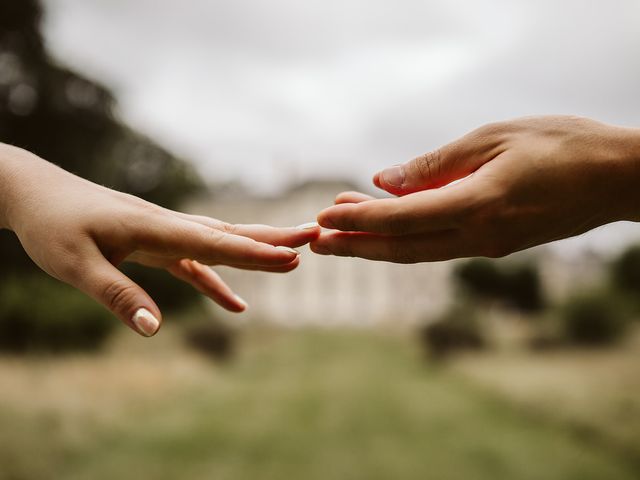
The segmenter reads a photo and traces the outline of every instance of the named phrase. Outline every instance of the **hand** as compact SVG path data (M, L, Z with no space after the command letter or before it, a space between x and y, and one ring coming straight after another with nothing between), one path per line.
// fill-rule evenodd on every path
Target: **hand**
M609 126L588 119L561 116L527 118L484 126L454 142L402 165L389 168L374 176L375 185L400 198L375 199L355 192L347 192L337 196L336 205L321 212L318 217L319 225L336 231L323 233L310 247L317 253L359 257L402 263L433 261L475 256L499 257L539 244L579 234L603 224L619 220L640 220L640 130Z
M184 214L165 209L138 198L102 187L68 173L20 149L0 145L0 225L12 229L33 261L48 274L81 290L102 303L138 333L147 336L155 334L160 326L161 314L153 300L137 285L116 268L122 262L129 261L167 270L176 277L189 283L228 310L239 312L246 308L245 302L231 291L218 275L205 265L226 265L244 269L286 273L299 265L298 253L291 248L305 244L318 237L319 228L277 228L260 225L232 225L211 218Z

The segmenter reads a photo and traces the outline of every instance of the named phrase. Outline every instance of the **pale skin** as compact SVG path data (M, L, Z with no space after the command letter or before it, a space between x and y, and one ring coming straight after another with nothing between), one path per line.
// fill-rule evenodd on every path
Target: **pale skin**
M428 262L475 256L500 257L540 244L580 234L601 225L621 220L640 221L640 129L618 127L583 118L567 116L545 116L518 119L484 126L441 148L375 174L374 185L397 197L378 199L356 192L344 192L336 197L336 204L317 215L320 225L329 229L310 245L319 254L355 257L400 263Z
M317 238L319 234L318 226L309 225L298 228L277 228L264 225L233 225L212 218L185 214L165 209L136 197L111 190L75 176L22 149L0 143L0 227L14 231L27 253L40 268L53 277L77 288L104 305L126 324L143 336L153 336L160 328L162 317L160 310L147 293L117 268L123 262L135 262L146 266L168 270L174 276L188 283L230 311L241 313L247 306L208 265L225 265L242 269L284 273L295 269L299 263L299 255L292 247L301 246Z

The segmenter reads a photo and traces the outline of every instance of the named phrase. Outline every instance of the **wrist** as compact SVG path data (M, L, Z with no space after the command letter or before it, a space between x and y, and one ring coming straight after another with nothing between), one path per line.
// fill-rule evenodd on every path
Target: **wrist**
M0 229L4 229L15 230L15 225L17 213L21 204L26 202L26 195L24 188L28 183L29 173L33 174L38 171L45 162L29 152L23 149L9 145L0 143Z
M619 216L616 220L640 221L640 189L637 187L640 182L640 128L620 128L617 137L617 160L620 167L618 170L620 174L616 183L617 190L611 193L613 201L617 203Z

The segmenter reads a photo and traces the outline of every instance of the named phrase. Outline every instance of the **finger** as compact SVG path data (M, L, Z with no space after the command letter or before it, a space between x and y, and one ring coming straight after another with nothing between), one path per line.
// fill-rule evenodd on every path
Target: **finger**
M440 187L462 178L472 173L501 152L502 138L499 127L491 126L486 126L468 134L454 142L415 158L404 164L392 166L374 175L374 184L379 187L395 195L404 195L414 192Z
M320 234L321 229L316 222L311 222L295 227L279 228L266 225L254 224L238 224L233 226L233 230L234 234L244 236L267 244L294 247L305 245L316 239Z
M251 238L257 241L277 246L281 246L298 247L309 243L317 238L320 233L320 227L314 222L303 224L296 227L286 227L282 228L258 224L230 224L207 216L193 215L171 211L172 214L186 220L202 224L208 227L217 229L221 231Z
M168 216L160 221L150 221L138 230L134 236L135 248L156 255L163 255L174 259L187 258L192 259L207 265L219 264L230 265L243 265L266 266L285 265L293 261L300 253L287 246L275 246L254 240L245 236L228 233L197 223L181 219L174 216Z
M294 261L287 265L275 266L267 267L269 266L254 266L232 265L227 265L227 267L234 268L251 271L259 271L273 273L287 273L297 268L300 263L300 259L296 258Z
M467 211L473 207L477 193L471 182L465 182L453 188L441 189L419 192L399 198L378 199L354 204L339 204L323 210L318 216L318 222L322 227L344 231L363 232L391 235L404 235L456 228L461 224Z
M460 257L467 256L467 246L462 242L459 232L451 230L419 235L393 237L354 232L331 232L323 233L318 240L311 243L311 250L318 254L353 257L404 264L447 260Z
M92 297L111 311L127 325L142 336L149 337L155 335L161 326L162 317L159 308L147 293L139 286L106 260L96 248L87 260L82 262L83 267L68 274L63 280Z
M380 174L379 172L373 175L373 182L375 186L382 189L383 188L380 181Z
M337 195L335 200L335 204L352 203L359 203L367 201L374 200L375 198L369 195L364 194L359 192L351 191L346 191L348 192L343 192Z
M190 284L199 291L213 300L221 306L226 309L233 312L242 312L247 308L247 304L243 299L233 292L229 286L225 283L219 275L210 268L192 260L184 259L175 263L167 269L173 276Z

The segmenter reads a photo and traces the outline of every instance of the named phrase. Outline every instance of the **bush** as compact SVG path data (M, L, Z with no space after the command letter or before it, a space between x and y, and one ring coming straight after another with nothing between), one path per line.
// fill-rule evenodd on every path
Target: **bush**
M546 303L543 295L541 282L538 270L535 265L527 263L513 266L511 270L506 273L505 283L503 289L503 293L505 300L515 308L523 312L532 313L538 312L544 309Z
M610 275L613 286L622 293L626 294L636 300L636 304L640 306L640 245L636 245L628 249L620 255L617 259L613 261L610 267Z
M230 359L234 353L235 341L235 333L229 328L215 322L203 322L187 326L185 332L185 338L187 345L199 352L217 361L226 361Z
M495 262L486 259L476 258L468 261L457 266L454 272L454 279L462 288L475 296L489 300L501 298L504 287L505 280L503 274L498 268Z
M535 313L540 311L544 308L546 303L543 295L541 282L537 267L531 263L523 263L501 267L494 261L478 258L468 261L458 266L454 272L454 277L458 284L467 292L478 298L486 300L500 301L506 305L526 313Z
M591 346L602 346L614 343L622 337L626 330L628 314L623 301L619 297L609 292L603 291L579 294L568 299L561 309L560 314L562 325L562 332L567 342L578 345Z
M486 347L486 341L481 330L480 320L476 310L466 304L454 306L439 318L421 327L419 333L421 342L430 358L441 359L455 352L480 349Z
M17 276L4 280L0 285L0 350L15 353L38 352L51 352L55 353L78 350L93 350L102 346L118 323L107 310L80 292L43 274L31 276Z

